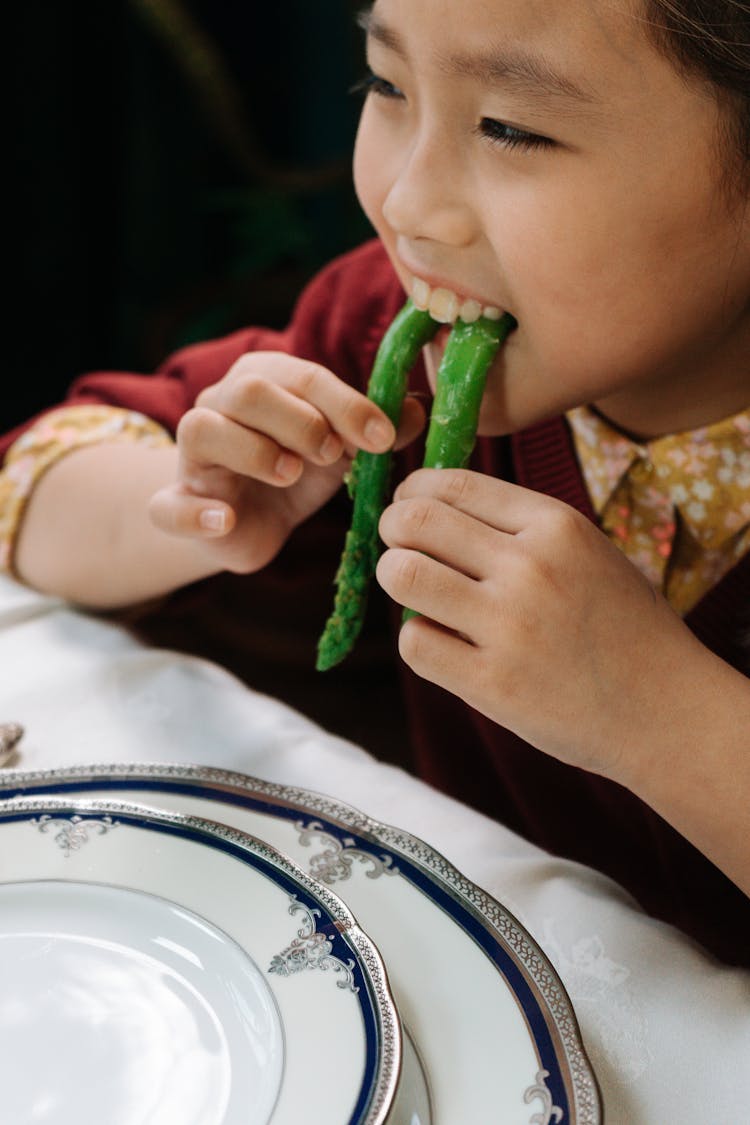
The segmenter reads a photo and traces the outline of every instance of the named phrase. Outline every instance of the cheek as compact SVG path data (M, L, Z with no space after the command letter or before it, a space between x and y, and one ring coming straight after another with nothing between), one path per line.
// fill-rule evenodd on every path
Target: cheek
M659 311L665 301L657 298L663 279L649 277L649 243L637 227L628 238L621 223L618 235L613 237L613 225L609 214L602 219L593 208L570 207L539 209L534 214L515 212L516 220L503 240L500 260L509 282L511 310L522 328L512 350L514 356L535 371L552 373L563 382L599 376L614 364L629 367L639 361L637 341L662 335L664 328Z
M378 141L375 130L366 105L362 114L354 148L353 175L356 194L360 204L370 222L382 237L384 229L383 207L388 191L387 177L382 156L382 149Z
M607 219L599 231L597 220L582 221L580 207L563 199L551 201L547 196L540 204L532 199L522 201L506 211L513 220L504 222L504 228L494 240L498 246L497 255L514 291L510 295L517 305L512 310L519 320L527 320L545 306L545 318L556 309L566 317L584 296L590 297L591 286L604 282L608 289L620 275L621 257L613 253L611 221Z
M555 334L567 325L592 342L617 326L617 332L662 333L680 316L701 317L701 308L715 315L726 281L727 269L736 250L736 230L729 238L713 212L712 196L702 184L667 183L658 167L643 185L633 178L584 175L576 177L574 190L559 179L540 201L532 192L504 200L504 228L494 240L497 254L512 285L518 319L530 325L542 319Z

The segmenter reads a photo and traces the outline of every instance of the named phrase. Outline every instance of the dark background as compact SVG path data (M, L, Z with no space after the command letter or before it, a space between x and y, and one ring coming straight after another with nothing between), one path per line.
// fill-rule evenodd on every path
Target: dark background
M93 369L151 370L176 347L253 323L283 325L302 284L327 260L371 235L351 187L351 154L360 102L348 91L363 69L362 36L355 23L357 0L284 0L277 4L252 0L74 0L67 4L31 0L14 8L5 59L12 78L10 127L6 135L6 186L11 188L6 214L6 364L0 426L4 430L58 399L76 374Z
M4 167L4 341L0 433L61 399L73 378L87 370L151 371L177 347L252 324L283 326L303 285L322 264L372 235L353 193L350 161L362 97L349 93L364 71L363 35L354 21L360 0L95 0L25 0L7 13L4 60L11 84ZM203 597L201 584L182 592L165 608L139 610L131 623L147 640L226 662L257 689L279 696L320 722L390 760L402 760L405 726L390 641L373 628L344 667L325 679L314 671L314 643L329 607L312 602L295 571L270 606L256 605L234 576L223 576L209 595L232 608L200 616L190 599ZM304 653L294 591L316 620L306 628ZM217 619L233 623L234 638L214 638L209 624ZM338 544L329 559L333 577ZM208 621L204 636L196 619Z

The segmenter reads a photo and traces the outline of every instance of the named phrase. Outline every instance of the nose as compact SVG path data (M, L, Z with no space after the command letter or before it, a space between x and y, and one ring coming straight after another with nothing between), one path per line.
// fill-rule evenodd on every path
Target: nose
M427 239L456 247L464 247L474 239L476 224L470 203L464 192L460 167L454 165L445 146L437 137L418 141L411 147L392 182L382 206L383 216L390 227L398 234L411 240Z

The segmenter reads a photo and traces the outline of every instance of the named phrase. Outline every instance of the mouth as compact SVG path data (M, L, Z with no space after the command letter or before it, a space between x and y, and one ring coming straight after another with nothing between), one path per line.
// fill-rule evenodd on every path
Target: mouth
M429 313L432 318L442 324L453 325L459 318L466 323L472 323L483 317L493 320L500 320L505 312L498 306L485 304L473 297L462 295L446 287L432 287L423 279L413 276L411 290L411 299L416 307Z

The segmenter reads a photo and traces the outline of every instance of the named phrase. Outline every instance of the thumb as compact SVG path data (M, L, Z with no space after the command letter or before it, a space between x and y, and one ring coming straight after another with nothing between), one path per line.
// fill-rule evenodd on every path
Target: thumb
M220 538L228 534L235 526L236 514L230 506L222 501L196 495L186 491L178 485L170 485L153 494L148 506L149 518L154 526L168 534L191 538Z
M426 411L420 399L412 395L408 395L404 401L394 449L398 450L404 448L417 438L424 428L426 423Z

